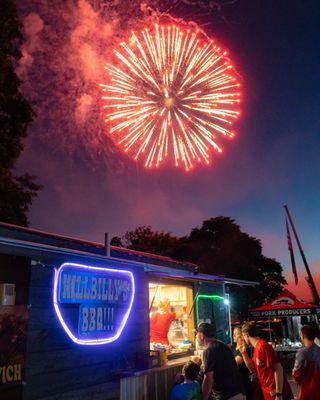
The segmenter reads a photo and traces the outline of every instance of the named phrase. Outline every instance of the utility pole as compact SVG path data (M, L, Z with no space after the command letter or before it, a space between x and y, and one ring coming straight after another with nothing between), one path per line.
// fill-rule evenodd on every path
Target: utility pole
M319 305L320 303L320 298L313 278L308 264L305 256L298 236L292 219L287 205L284 205L284 208L289 221L296 240L302 259L307 273L307 281L311 290L314 301L315 304Z

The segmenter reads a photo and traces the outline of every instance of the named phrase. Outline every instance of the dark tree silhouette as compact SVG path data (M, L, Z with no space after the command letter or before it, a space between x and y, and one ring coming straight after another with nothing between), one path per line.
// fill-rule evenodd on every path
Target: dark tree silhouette
M122 239L122 243L124 247L137 250L156 254L166 256L175 256L176 249L178 245L179 239L170 233L168 233L153 231L150 226L141 226L132 231L127 232Z
M23 96L20 91L20 86L21 82L15 72L15 66L22 55L19 49L23 39L21 31L22 26L18 18L16 7L12 0L2 0L0 3L0 220L6 222L14 223L24 225L28 225L27 213L32 202L41 186L34 182L34 178L27 173L19 177L15 176L12 171L16 161L23 149L23 139L26 137L28 125L33 121L34 113L31 106Z
M117 236L113 236L110 242L111 247L112 246L123 247L123 244L121 238Z
M122 239L122 244L128 248L170 256L183 261L187 261L197 264L200 268L200 272L218 275L224 275L228 277L259 282L259 286L251 287L240 287L231 285L229 289L232 297L232 308L238 313L240 318L245 318L248 314L248 308L259 305L280 293L286 281L282 273L282 267L278 261L265 257L262 253L262 247L259 240L242 231L235 221L227 217L216 217L203 222L201 228L194 228L189 235L181 238L176 238L169 233L153 232L150 226L140 227L131 232L127 232Z
M253 287L248 287L230 286L229 288L232 298L232 307L238 313L240 318L244 318L248 316L248 308L260 305L265 301L274 297L281 292L283 286L286 282L282 272L282 267L278 261L265 257L262 253L262 249L261 242L256 238L249 235L241 230L234 220L227 217L216 217L203 222L201 228L196 228L192 230L189 236L180 239L180 246L177 250L176 256L181 259L190 261L198 264L202 272L213 274L225 275L230 278L234 278L255 281L261 283L257 286Z

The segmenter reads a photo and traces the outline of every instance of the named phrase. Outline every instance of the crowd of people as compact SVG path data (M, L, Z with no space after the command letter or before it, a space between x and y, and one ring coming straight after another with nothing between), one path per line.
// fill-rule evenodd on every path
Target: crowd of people
M216 339L214 328L211 324L201 323L197 329L197 340L205 348L202 358L191 360L184 366L183 370L171 392L170 400L293 400L294 396L291 389L278 356L272 345L260 337L260 331L258 326L252 323L247 323L234 329L233 335L234 343L232 347ZM298 400L320 400L320 348L318 344L319 330L314 326L306 325L301 328L301 340L304 346L296 354L292 375L299 388Z

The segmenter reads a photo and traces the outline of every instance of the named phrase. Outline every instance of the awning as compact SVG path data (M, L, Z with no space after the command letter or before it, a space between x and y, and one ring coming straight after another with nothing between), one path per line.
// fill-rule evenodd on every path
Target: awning
M86 261L91 260L94 262L114 262L118 264L120 268L130 266L140 268L150 275L156 278L173 278L186 281L205 282L217 282L231 285L250 286L254 286L259 284L258 282L229 278L223 276L195 273L191 270L188 270L163 266L150 263L119 258L82 251L30 241L4 237L0 235L0 252L4 251L5 254L9 248L18 250L12 254L30 257L37 260L41 255L66 257L67 256L74 261L85 259Z
M259 282L238 279L228 278L225 276L212 275L210 274L196 273L196 274L191 271L156 266L154 265L149 265L144 268L145 271L154 276L160 278L174 278L186 281L205 282L217 282L224 283L229 285L246 286L254 286L259 285Z
M106 255L106 249L104 244L86 241L79 239L37 230L0 222L0 251L6 252L9 248L13 251L15 255L21 255L33 258L39 257L39 255L66 256L71 257L74 261L74 257L100 262L113 261L125 267L129 264L138 268L141 268L150 275L156 278L172 278L189 281L202 282L217 282L230 285L251 286L260 285L257 282L214 275L198 273L195 264L179 261L166 257L139 251L111 246L110 256Z
M298 316L303 316L320 314L320 307L304 301L298 298L292 293L288 290L284 289L281 294L271 301L264 305L250 310L250 313L253 318L268 318Z

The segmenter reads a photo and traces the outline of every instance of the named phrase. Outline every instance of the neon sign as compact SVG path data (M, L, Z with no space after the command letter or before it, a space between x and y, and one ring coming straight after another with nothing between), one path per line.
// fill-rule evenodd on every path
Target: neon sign
M130 271L99 267L89 266L73 263L63 263L59 269L55 269L53 295L53 302L55 311L62 326L69 337L76 343L82 345L100 345L112 342L119 338L127 322L131 311L135 293L135 286L133 274Z
M196 299L196 308L197 322L207 322L212 323L214 320L214 314L212 304L211 302L224 300L224 297L217 295L212 295L198 294L197 298ZM201 305L203 309L201 310L202 318L200 316L200 309Z

